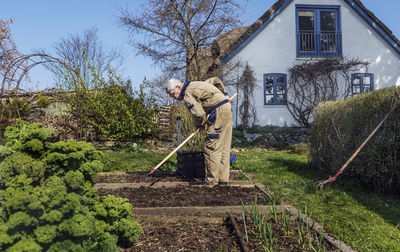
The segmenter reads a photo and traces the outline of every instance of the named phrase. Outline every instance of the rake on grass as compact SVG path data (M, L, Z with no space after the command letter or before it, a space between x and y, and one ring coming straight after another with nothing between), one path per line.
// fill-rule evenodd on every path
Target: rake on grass
M335 176L329 178L329 179L316 182L317 183L316 190L319 188L323 196L324 195L323 188L324 185L331 182L335 181L339 175L343 172L346 167L351 163L361 150L367 143L375 134L383 124L389 116L394 109L396 108L398 104L395 104L382 120L370 134L345 163L341 168L335 175Z

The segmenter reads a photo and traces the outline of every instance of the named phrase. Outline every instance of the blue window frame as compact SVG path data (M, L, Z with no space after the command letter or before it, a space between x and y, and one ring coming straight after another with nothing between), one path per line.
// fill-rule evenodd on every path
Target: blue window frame
M340 10L339 6L320 6L296 5L296 33L297 45L296 49L298 57L313 57L342 56L342 39L340 19Z
M264 105L286 105L287 89L287 78L286 74L276 73L272 73L268 74L264 74L263 82L264 84Z
M360 93L373 91L374 89L374 75L370 73L355 73L351 75L351 77L352 95L356 95Z

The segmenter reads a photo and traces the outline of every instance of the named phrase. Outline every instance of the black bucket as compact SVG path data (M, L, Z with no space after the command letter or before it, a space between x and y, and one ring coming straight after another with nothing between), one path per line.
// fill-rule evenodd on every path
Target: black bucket
M182 176L192 178L205 178L205 162L204 153L202 152L182 152L177 154L177 168L176 173Z

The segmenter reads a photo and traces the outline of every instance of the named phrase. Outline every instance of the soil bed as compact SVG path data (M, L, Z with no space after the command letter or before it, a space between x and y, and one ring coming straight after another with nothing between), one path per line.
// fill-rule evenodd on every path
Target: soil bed
M258 204L269 204L270 202L266 196L257 188L247 188L223 186L216 186L212 188L195 186L185 187L187 186L179 186L172 188L167 188L163 187L159 188L144 187L136 188L108 189L102 188L98 189L98 195L106 195L110 194L121 197L128 198L133 207L173 207L177 206L181 207L188 206L230 206L254 203L256 196Z
M138 183L146 181L151 183L154 182L184 182L188 181L193 182L199 182L204 181L204 178L192 178L181 176L172 172L156 172L150 176L147 176L148 172L127 172L123 173L111 173L105 174L107 173L99 174L93 181L96 183ZM230 175L230 181L240 181L247 180L241 173L237 172L232 172Z
M144 233L134 245L134 246L128 249L123 249L120 251L205 251L240 251L240 248L234 236L234 233L227 224L212 224L189 219L181 219L180 221L176 222L153 221L149 219L140 219L139 221L144 229Z
M125 252L138 251L240 251L239 243L228 217L224 223L216 224L204 222L187 218L182 218L175 222L155 220L150 217L142 217L138 220L141 224L145 232L131 248L120 250ZM264 243L264 248L258 235L251 230L256 230L253 221L246 217L246 226L248 233L247 241L242 217L236 217L241 233L250 251L265 251L266 247L278 251L313 251L308 244L301 244L295 234L297 231L295 223L292 221L293 234L287 234L279 227L275 226L274 231L273 247L270 247ZM312 234L314 241L312 242L314 249L322 251L338 251L329 242L324 242L323 246L316 246L316 234Z

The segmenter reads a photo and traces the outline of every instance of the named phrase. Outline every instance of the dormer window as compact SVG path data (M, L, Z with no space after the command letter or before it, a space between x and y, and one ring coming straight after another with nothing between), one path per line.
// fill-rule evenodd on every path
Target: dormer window
M325 6L319 6L297 5L296 8L296 27L297 49L297 57L314 57L337 56L342 56L342 38L340 24L340 11L339 7Z

